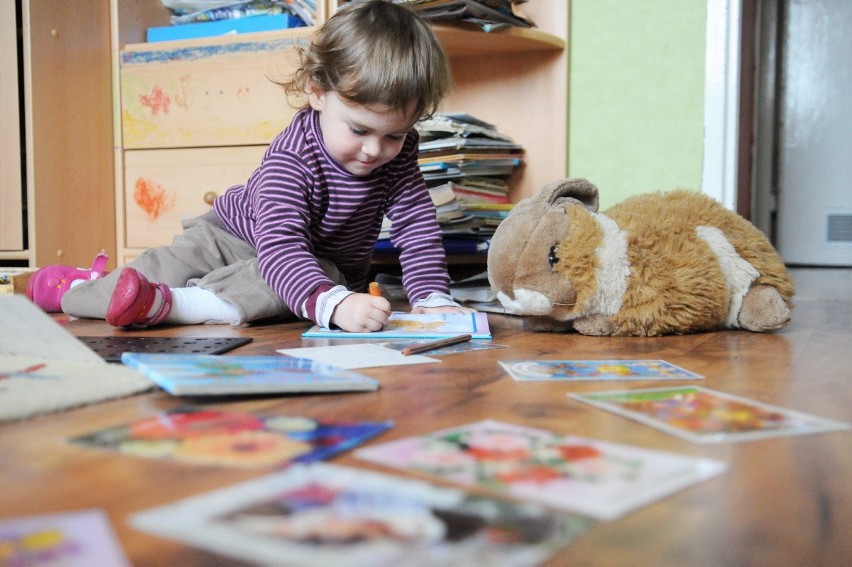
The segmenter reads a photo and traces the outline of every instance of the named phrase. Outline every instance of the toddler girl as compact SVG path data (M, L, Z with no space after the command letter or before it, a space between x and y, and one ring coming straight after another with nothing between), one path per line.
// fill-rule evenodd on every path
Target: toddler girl
M77 317L104 318L112 325L142 327L160 324L243 323L271 317L294 315L351 332L379 331L389 316L391 304L383 297L366 293L373 249L385 214L392 221L391 242L399 250L404 286L414 312L467 311L448 296L449 276L434 207L417 164L418 135L413 128L416 121L435 112L451 84L448 62L431 28L413 12L386 0L347 3L317 31L309 46L301 51L301 66L284 86L288 93L307 95L308 103L267 149L261 164L245 183L230 188L214 202L211 212L186 221L171 245L149 249L121 269L93 280L81 279L48 289L42 285L59 266L44 267L33 279L30 296L42 306L61 294L61 310Z

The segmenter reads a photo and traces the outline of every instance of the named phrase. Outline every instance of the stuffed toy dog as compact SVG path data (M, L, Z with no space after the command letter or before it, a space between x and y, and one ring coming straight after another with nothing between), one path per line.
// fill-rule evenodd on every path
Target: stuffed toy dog
M567 178L552 183L517 204L493 235L488 255L488 282L509 313L528 316L527 325L534 330L574 330L586 335L650 336L738 328L759 332L781 329L790 319L794 287L783 262L765 236L749 222L703 194L691 191L660 192L636 195L599 214L597 187L583 178Z

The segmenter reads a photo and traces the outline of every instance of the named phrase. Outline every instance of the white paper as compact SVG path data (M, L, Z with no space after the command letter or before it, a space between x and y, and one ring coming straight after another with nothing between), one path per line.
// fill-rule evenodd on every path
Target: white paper
M387 348L376 343L361 343L354 344L286 349L277 350L279 353L295 357L306 358L338 367L348 369L417 364L440 362L440 360L420 355L404 355L399 351Z

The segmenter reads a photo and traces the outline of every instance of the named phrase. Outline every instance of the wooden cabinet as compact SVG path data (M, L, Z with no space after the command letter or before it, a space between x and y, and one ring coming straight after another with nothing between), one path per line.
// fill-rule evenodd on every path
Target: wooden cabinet
M49 2L21 0L17 2L3 2L0 13L0 86L3 90L0 117L4 139L0 151L0 233L0 261L18 260L31 266L59 263L88 267L100 248L115 256L115 201L113 155L112 85L109 0L93 0L86 2ZM17 41L16 9L20 11L20 46ZM19 116L18 88L23 95L23 116ZM16 55L20 50L22 65L18 75ZM22 168L21 148L25 157Z
M0 130L3 134L4 138L0 148L0 252L4 259L25 259L21 162L19 98L18 88L19 84L18 74L17 43L16 5L11 2L1 2L0 7L0 98L3 102L0 106Z
M308 40L313 28L306 28L169 42L144 43L146 28L168 24L168 14L158 0L112 0L117 122L115 150L118 260L122 263L148 247L169 243L183 218L209 210L211 196L245 180L257 164L268 142L288 124L296 110L273 79L285 79L297 63L292 46ZM464 110L494 124L527 148L526 164L512 181L512 196L516 201L566 172L567 106L567 5L563 2L530 2L523 9L540 27L532 29L515 28L491 33L445 25L434 26L451 59L455 88L443 106L447 110ZM337 9L338 1L319 2L317 21L322 22Z
M124 155L124 183L125 235L127 248L140 250L170 242L173 235L181 230L181 220L206 213L216 196L231 186L244 182L259 164L266 147L262 145L228 147L180 148L126 151Z

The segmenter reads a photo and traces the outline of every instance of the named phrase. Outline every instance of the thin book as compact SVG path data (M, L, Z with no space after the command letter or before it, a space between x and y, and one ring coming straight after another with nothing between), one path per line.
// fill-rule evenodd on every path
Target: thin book
M427 339L438 339L465 334L470 334L473 339L488 339L492 338L486 314L481 312L465 313L416 314L400 312L393 312L382 330L373 332L347 332L338 328L332 329L322 327L315 325L302 334L302 338L322 338L397 339L404 338Z
M217 355L129 353L122 354L122 363L135 369L166 391L174 395L204 396L209 395L240 395L274 393L339 392L376 390L380 384L376 380L356 372L339 368L307 359L281 356L221 356Z

